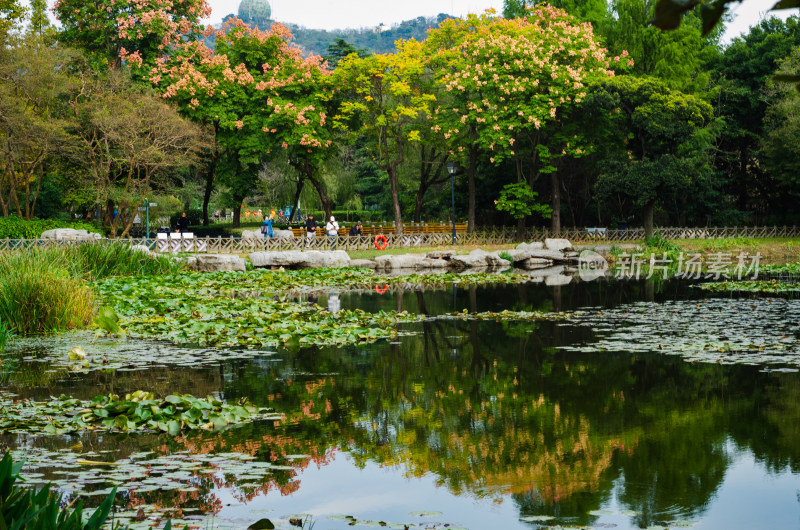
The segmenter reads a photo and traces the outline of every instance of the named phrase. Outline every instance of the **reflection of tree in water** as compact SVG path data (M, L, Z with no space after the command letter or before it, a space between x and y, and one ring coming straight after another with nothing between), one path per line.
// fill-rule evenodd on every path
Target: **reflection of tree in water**
M296 413L303 430L296 433L348 449L357 464L402 465L410 477L433 472L450 491L495 499L511 494L523 514L548 514L574 518L576 524L592 524L590 515L616 490L620 501L639 513L636 524L662 523L702 512L723 479L729 460L724 448L727 419L758 394L753 384L738 384L753 378L752 368L689 364L679 359L618 354L590 355L553 350L552 345L587 331L552 322L524 323L457 321L458 356L451 355L453 336L452 319L430 319L411 328L419 332L399 343L343 348L310 348L300 350L288 360L293 373L337 373L329 377L295 375L290 378L278 368L261 373L237 373L225 395L271 395L274 409ZM612 485L622 478L618 491Z

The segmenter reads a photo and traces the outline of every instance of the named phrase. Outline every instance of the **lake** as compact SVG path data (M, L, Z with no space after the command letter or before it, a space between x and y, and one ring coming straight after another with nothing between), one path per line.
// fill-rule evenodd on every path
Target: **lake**
M245 528L266 517L279 528L342 529L346 528L527 529L542 527L636 528L797 528L800 524L800 376L798 372L800 299L708 294L680 281L643 282L598 281L556 286L541 283L423 290L393 288L333 294L341 309L396 310L428 315L425 321L402 325L398 340L339 347L300 347L218 351L136 339L93 339L93 334L79 333L13 342L2 366L2 390L41 400L62 394L87 399L99 394L148 390L162 396L174 392L236 400L243 398L286 415L283 421L257 421L223 431L170 436L151 434L96 434L48 436L15 433L0 436L0 444L28 461L25 471L32 484L51 479L69 497L83 493L95 505L113 484L121 486L114 518L137 527L149 527L160 513L199 528ZM159 353L147 367L134 363L111 370L71 371L56 361L78 343L91 353L116 348ZM565 312L564 320L525 321L452 319L454 312L497 312L505 310ZM333 302L328 291L309 297L323 309ZM117 465L76 465L76 459Z

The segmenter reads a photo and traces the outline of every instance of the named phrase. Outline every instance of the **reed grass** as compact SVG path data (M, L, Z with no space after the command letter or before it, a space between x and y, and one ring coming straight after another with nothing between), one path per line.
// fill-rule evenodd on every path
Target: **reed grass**
M65 246L14 250L0 254L0 321L17 335L28 335L61 331L84 327L90 323L96 309L94 295L89 282L112 276L128 276L175 273L183 266L168 257L153 256L124 244L102 244L96 243Z
M73 277L53 256L37 250L9 252L0 256L0 320L17 334L26 335L59 331L83 327L91 321L94 309L94 295L88 284L82 279Z

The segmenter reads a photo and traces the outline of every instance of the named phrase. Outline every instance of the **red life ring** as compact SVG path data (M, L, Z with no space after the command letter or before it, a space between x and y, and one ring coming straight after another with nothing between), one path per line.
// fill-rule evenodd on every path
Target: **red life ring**
M374 242L376 249L380 250L384 250L387 248L388 244L387 240L385 236L381 234L380 234L375 237ZM381 239L383 243L381 246L379 243Z
M383 287L379 287L379 286L377 283L375 286L375 291L379 294L384 294L388 289L388 284L384 283Z

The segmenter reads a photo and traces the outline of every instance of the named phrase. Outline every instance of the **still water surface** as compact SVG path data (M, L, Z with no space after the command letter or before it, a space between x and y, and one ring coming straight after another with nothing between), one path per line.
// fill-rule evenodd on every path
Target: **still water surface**
M315 530L369 527L381 521L398 528L528 529L551 525L623 528L676 527L707 528L800 528L800 375L796 372L768 372L757 366L693 363L657 352L574 352L560 348L594 341L593 329L570 322L456 321L435 317L408 327L398 341L351 347L280 350L254 359L223 361L210 367L166 366L108 373L48 374L45 363L31 364L41 377L7 374L3 387L31 397L65 394L86 398L103 393L147 389L162 395L173 392L216 395L231 400L243 397L286 414L286 422L249 424L228 431L173 438L150 435L107 435L53 438L18 436L0 438L0 448L61 450L81 441L84 450L107 451L113 461L151 450L159 455L241 453L281 466L267 477L248 477L219 468L206 480L184 471L194 490L121 494L123 500L186 508L182 513L204 527L245 527L264 516L289 529L289 517L302 513ZM707 295L673 281L660 284L596 282L556 287L533 285L339 295L342 308L409 310L434 316L459 311L539 310L572 311L591 306L611 308L642 301L694 300ZM44 466L45 478L54 470Z

